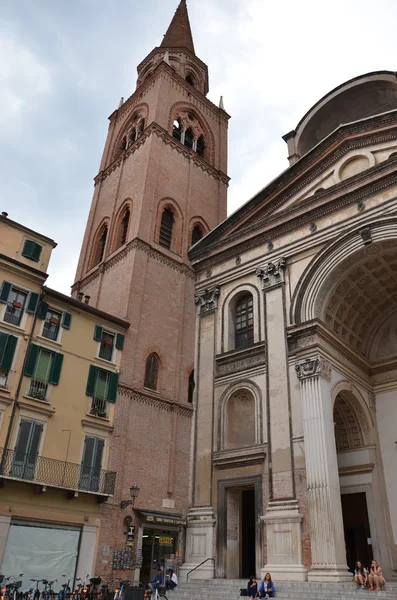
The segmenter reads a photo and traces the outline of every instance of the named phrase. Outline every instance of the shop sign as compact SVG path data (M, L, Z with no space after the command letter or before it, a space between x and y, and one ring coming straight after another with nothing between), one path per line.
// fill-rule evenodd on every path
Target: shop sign
M159 540L159 544L162 545L172 545L173 541L173 539L174 538L166 536L168 537L160 537Z
M153 515L147 515L146 518L146 522L148 523L152 523L170 525L186 525L186 521L182 519L175 518L161 517Z
M127 545L130 546L134 545L135 533L135 528L134 526L130 526L128 527L127 538Z

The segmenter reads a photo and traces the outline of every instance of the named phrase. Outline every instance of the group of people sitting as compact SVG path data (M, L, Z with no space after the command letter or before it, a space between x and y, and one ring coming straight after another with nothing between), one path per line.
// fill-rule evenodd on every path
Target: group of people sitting
M377 560L372 560L370 568L368 569L365 568L360 561L356 562L354 573L354 580L356 584L359 588L363 590L369 588L370 591L381 591L381 587L385 585L385 579L383 575L383 571L376 561Z
M151 582L149 586L151 590L159 590L164 587L164 577L162 569L159 567ZM165 587L167 591L175 589L178 584L178 579L177 575L173 569L169 569L166 573Z
M264 578L259 585L257 579L252 575L247 585L247 589L248 595L251 599L262 598L274 598L275 594L275 589L270 573L266 573Z

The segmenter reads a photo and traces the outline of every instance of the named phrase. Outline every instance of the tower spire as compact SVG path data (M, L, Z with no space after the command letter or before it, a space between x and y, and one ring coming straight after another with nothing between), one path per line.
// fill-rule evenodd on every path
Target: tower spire
M169 27L161 44L161 47L168 48L173 48L182 47L186 48L195 54L193 39L189 19L186 0L181 0Z

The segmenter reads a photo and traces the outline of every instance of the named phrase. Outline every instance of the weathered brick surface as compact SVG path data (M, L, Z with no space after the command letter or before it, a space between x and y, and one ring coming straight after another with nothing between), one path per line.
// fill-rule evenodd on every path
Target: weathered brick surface
M90 304L126 319L131 323L122 355L119 395L116 405L114 431L112 436L108 468L117 471L116 493L103 507L99 542L97 548L97 572L108 579L118 576L112 569L113 550L126 543L125 515L131 515L131 508L120 511L120 499L128 499L130 485L138 481L141 490L136 504L138 508L163 511L163 499L175 502L172 512L186 514L188 503L188 491L192 408L188 401L188 377L194 365L194 344L196 311L194 303L194 275L187 256L194 224L200 222L206 232L215 227L226 215L227 183L216 175L215 169L226 168L227 119L222 111L189 91L189 86L172 74L168 68L162 68L150 84L143 84L121 109L112 116L101 165L102 175L97 180L79 262L73 294L80 292L91 296ZM171 133L177 103L194 113L210 133L207 140L213 156L213 165L198 164L193 154L163 136L161 130ZM131 151L115 162L118 153L115 149L137 109L146 115L146 127L155 122L158 134L143 135ZM172 250L163 249L157 242L162 209L168 205L173 208L175 216ZM161 358L156 392L143 389L146 357L153 351ZM103 262L92 269L93 243L101 225L106 222L109 229ZM132 208L126 245L116 250L114 245L122 207L127 204Z

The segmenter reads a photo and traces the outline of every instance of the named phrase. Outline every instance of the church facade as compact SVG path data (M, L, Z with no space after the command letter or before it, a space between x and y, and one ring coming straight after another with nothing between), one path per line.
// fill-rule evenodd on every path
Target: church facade
M183 556L188 495L194 383L195 291L195 272L188 257L188 249L226 217L227 177L227 132L229 115L206 98L209 89L208 68L196 55L185 0L181 0L163 41L139 64L136 91L109 117L109 128L89 215L72 293L74 297L128 321L131 325L125 337L113 425L98 415L98 426L103 428L105 449L109 457L109 468L117 473L114 495L102 507L100 537L96 550L96 572L107 580L117 578L151 580L158 564L172 566L180 564ZM98 333L100 343L111 347L115 332L104 330ZM128 506L131 490L137 496L132 509ZM113 361L109 351L106 359Z
M387 579L397 575L397 117L397 74L383 70L358 77L336 88L319 101L284 138L288 145L290 167L192 248L188 254L196 271L197 336L195 366L196 379L193 447L185 564L183 574L205 561L194 576L239 578L270 571L276 580L347 581L356 559L368 566L373 558L383 567Z

